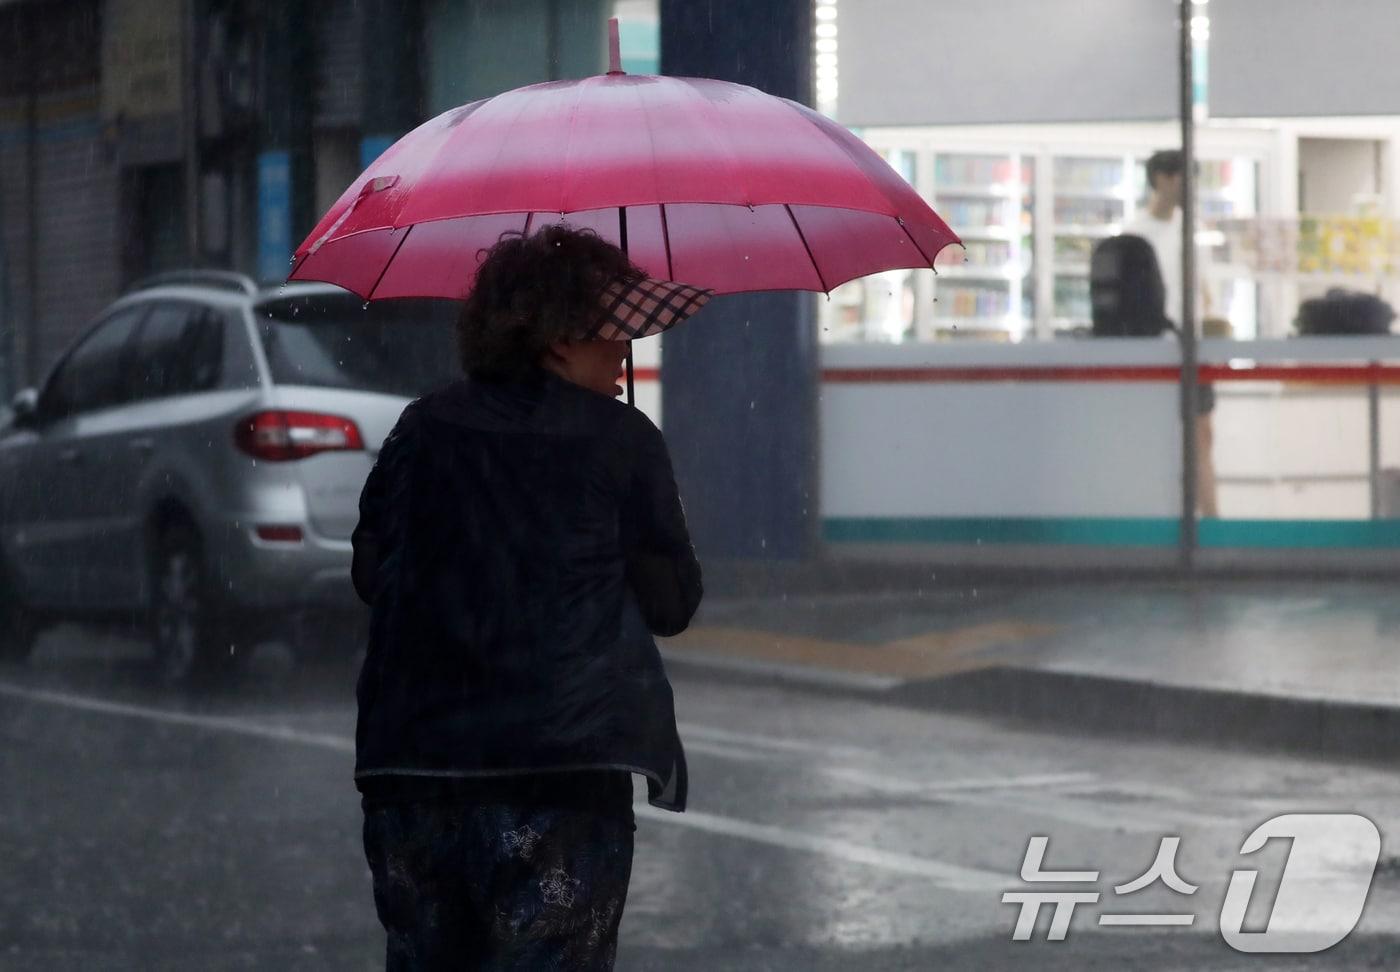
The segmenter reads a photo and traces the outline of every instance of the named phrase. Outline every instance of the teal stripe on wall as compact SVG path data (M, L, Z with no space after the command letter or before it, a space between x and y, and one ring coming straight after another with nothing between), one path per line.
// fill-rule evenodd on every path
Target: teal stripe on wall
M1285 548L1370 549L1400 547L1400 519L1379 519L1375 520L1205 520L1200 523L1199 538L1201 547L1236 548Z
M1030 544L1103 546L1171 547L1179 543L1178 520L1172 518L845 518L827 518L823 525L824 539L831 543L881 543ZM1261 548L1366 549L1400 547L1400 520L1206 520L1199 523L1199 543L1202 548Z
M1078 544L1102 546L1172 546L1178 542L1178 522L1171 518L829 518L824 521L824 535L827 542L920 543L957 543Z

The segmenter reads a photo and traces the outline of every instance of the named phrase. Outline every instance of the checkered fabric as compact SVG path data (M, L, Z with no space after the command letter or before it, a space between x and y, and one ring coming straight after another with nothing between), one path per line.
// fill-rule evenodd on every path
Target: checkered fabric
M662 332L682 322L701 308L713 295L713 291L678 283L646 278L631 284L615 281L605 289L603 297L604 313L595 325L580 337L587 340L633 340Z

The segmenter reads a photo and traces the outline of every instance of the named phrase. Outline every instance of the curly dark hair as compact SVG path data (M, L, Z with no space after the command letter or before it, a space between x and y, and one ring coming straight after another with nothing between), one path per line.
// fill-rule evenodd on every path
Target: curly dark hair
M537 363L551 344L592 327L602 313L602 293L614 279L632 283L645 277L621 249L588 230L552 224L531 235L508 233L486 252L474 286L459 314L456 329L461 365L470 377L488 380L507 380L522 377Z

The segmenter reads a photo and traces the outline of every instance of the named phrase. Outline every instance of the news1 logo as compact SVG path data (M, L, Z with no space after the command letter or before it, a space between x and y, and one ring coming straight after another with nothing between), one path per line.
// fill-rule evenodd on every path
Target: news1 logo
M1244 931L1245 919L1260 873L1257 869L1239 868L1231 873L1219 918L1220 934L1231 948L1244 953L1316 953L1338 944L1350 934L1360 919L1380 855L1380 834L1374 823L1361 815L1345 813L1291 813L1274 817L1257 827L1241 844L1240 855L1256 854L1272 839L1287 839L1292 843L1267 922L1262 931ZM1076 907L1100 903L1099 890L1031 890L1004 892L1002 902L1019 906L1012 941L1030 941L1042 908L1050 907L1047 941L1063 941ZM1180 837L1161 837L1153 862L1141 875L1112 889L1117 896L1128 895L1158 883L1183 898L1194 894L1199 888L1181 878L1175 866ZM1099 871L1046 870L1043 865L1049 837L1033 836L1028 844L1019 876L1026 886L1080 884L1091 888L1099 881ZM1102 912L1097 923L1105 927L1191 926L1198 916L1190 910L1164 913Z

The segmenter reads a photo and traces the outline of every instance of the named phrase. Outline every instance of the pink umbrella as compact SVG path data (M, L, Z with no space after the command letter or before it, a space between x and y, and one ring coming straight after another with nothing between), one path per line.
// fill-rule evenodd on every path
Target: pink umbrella
M829 291L842 282L885 269L931 267L940 248L959 240L940 217L875 152L841 126L804 106L742 85L706 79L627 75L619 69L615 21L612 26L612 68L607 75L528 86L448 111L410 132L384 152L345 192L296 251L291 279L328 281L368 299L467 296L481 251L509 231L528 232L556 220L587 228L622 246L647 274L727 293L766 290Z

